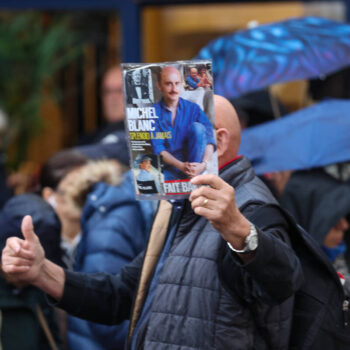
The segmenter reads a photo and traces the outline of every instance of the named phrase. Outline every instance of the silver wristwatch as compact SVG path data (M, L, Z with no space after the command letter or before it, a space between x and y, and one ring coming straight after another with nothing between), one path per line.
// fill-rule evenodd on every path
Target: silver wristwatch
M250 231L249 235L245 238L245 244L243 249L241 250L236 249L232 247L232 246L228 241L227 243L230 249L235 252L241 254L249 253L256 250L258 246L258 235L257 231L255 227L251 222L250 224Z

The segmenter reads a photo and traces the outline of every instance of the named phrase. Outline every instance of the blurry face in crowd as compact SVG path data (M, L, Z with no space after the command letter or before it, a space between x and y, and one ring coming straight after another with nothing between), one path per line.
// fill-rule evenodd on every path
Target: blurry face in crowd
M122 79L122 74L120 68L114 68L109 71L106 74L103 81L102 92L102 97L104 116L107 122L116 122L124 120L124 104L123 100Z
M200 73L200 75L205 75L206 73L206 68L202 67L204 68L201 68Z
M149 160L143 160L145 161L141 162L139 168L140 166L140 169L146 170L148 172L152 171L151 170L151 161Z
M182 78L180 72L176 68L168 66L164 68L161 74L160 79L157 83L158 89L162 92L164 101L166 105L169 105L178 102L182 86Z
M141 71L137 69L138 70L134 70L132 74L132 77L135 85L140 85L141 83Z
M323 243L326 247L330 248L334 248L341 244L342 240L343 240L345 231L349 228L349 224L347 220L343 217L339 221L328 233L325 238Z
M190 71L190 76L194 79L196 79L198 74L198 72L196 68L191 68Z
M80 220L81 210L75 206L67 191L67 189L72 183L77 176L79 176L79 168L74 170L73 170L66 175L60 182L55 192L55 199L56 205L55 209L61 221L71 221Z

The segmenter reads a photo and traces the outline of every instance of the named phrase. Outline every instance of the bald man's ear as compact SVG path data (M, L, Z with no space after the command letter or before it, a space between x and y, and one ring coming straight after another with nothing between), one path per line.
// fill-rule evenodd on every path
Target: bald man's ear
M220 128L216 130L217 148L217 153L218 157L222 157L223 154L225 154L229 146L229 133L227 129L225 128Z

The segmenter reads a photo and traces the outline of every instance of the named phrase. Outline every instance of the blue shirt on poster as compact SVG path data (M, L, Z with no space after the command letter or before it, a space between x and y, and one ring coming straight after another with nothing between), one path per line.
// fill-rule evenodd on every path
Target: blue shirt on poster
M201 148L204 150L200 152L197 152L203 154L206 144L213 144L215 149L216 142L214 137L213 128L208 118L199 106L195 103L179 98L179 100L176 111L176 115L173 126L171 121L172 113L165 105L163 100L155 104L154 106L158 119L155 119L155 132L171 132L171 139L152 139L153 154L159 154L163 151L167 151L180 161L200 161L202 160L189 159L189 154L193 152L193 148ZM202 125L203 130L203 134L199 141L194 146L190 146L190 142L192 138L193 125L196 123ZM203 145L199 145L200 141L204 143ZM181 176L178 172L175 176ZM168 180L167 175L165 180Z
M197 84L200 82L199 78L195 78L195 79L190 76L187 76L186 80L187 86L188 84L191 88L195 89L197 88Z

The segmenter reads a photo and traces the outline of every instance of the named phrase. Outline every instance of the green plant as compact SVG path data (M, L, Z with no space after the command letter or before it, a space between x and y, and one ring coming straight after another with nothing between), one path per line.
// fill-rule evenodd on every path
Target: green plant
M26 157L26 153L30 139L42 130L43 122L40 114L40 110L44 97L43 90L44 84L50 84L50 90L54 92L55 98L59 98L58 90L54 79L55 74L75 59L82 51L78 36L72 28L70 16L61 14L51 15L35 12L12 13L0 13L0 107L5 111L9 118L9 130L4 141L4 148L11 143L15 143L15 155L11 162L14 169Z

